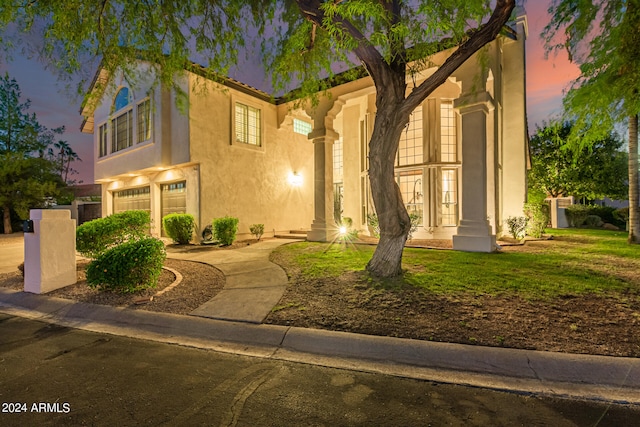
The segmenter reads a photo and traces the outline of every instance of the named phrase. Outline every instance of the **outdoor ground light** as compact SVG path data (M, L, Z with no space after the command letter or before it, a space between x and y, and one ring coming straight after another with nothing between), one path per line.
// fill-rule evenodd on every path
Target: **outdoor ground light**
M348 230L347 231L347 227L343 225L339 227L339 231L340 235L346 235Z
M289 179L288 179L290 184L295 187L298 187L302 185L302 176L297 173L298 172L294 172L289 175Z

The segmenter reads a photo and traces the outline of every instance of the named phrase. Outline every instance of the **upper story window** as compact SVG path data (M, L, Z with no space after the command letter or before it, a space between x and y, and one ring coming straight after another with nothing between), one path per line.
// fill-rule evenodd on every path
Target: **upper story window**
M243 143L260 147L262 145L261 136L262 132L261 127L261 110L238 102L235 102L235 138L236 142Z
M415 109L411 115L409 123L407 127L402 133L399 143L397 165L401 166L419 164L423 163L423 121L422 106L420 106Z
M146 99L137 105L137 144L151 139L151 113L150 115L151 109L150 99Z
M440 106L440 118L441 140L441 162L457 162L457 139L456 118L452 100L448 101L442 100Z
M295 118L293 120L293 129L295 133L301 134L306 136L310 133L312 132L312 125L308 122Z
M117 111L125 107L130 104L129 92L128 88L124 87L118 91L118 92L114 100L114 111Z
M113 103L112 114L105 123L101 124L98 128L97 140L98 144L98 153L99 157L103 157L134 146L134 135L136 138L136 143L139 143L151 140L152 136L151 109L151 100L147 98L135 105L132 101L129 89L125 87L119 90L114 99Z

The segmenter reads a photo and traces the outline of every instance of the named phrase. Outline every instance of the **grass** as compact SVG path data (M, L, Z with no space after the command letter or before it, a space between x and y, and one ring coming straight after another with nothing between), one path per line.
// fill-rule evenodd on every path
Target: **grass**
M602 230L566 229L562 230L549 230L554 237L552 241L530 242L520 249L506 248L500 253L492 254L406 248L403 257L403 268L405 272L402 278L377 283L378 286L387 287L409 286L430 292L443 294L468 293L498 295L512 294L528 299L542 299L591 293L621 297L629 293L636 294L640 293L640 245L629 245L626 241L627 233ZM350 272L363 271L375 248L367 245L322 244L305 242L281 247L279 253L294 261L305 279L316 279L337 277Z

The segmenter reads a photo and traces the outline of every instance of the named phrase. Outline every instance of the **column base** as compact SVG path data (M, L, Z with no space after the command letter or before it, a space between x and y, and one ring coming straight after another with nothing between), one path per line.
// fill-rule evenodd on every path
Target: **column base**
M335 241L338 236L338 231L335 225L333 226L327 226L326 222L322 221L314 220L311 226L311 230L307 234L307 240L317 242L324 242Z
M496 238L495 234L491 234L491 229L487 221L481 221L479 222L462 220L456 235L453 236L453 249L456 250L471 252L493 252L497 250Z
M496 240L495 235L485 236L465 236L455 235L453 238L453 249L456 250L470 252L484 252L489 253L497 250Z

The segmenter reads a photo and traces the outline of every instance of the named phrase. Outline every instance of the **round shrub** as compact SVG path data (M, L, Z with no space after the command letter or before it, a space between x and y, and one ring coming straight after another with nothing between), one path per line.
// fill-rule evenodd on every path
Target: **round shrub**
M192 238L195 228L195 220L192 214L180 214L177 213L166 215L162 220L163 227L166 233L175 243L182 244L188 244Z
M119 245L105 251L89 264L86 271L87 282L90 287L122 293L130 293L156 286L166 255L164 244L160 239L148 237L137 240L133 240Z
M132 210L119 213L87 222L77 227L76 232L76 250L84 256L91 258L95 258L99 256L107 250L117 245L127 241L142 238L149 234L150 224L150 216L148 212L140 210Z
M226 216L225 217L214 219L212 224L213 226L214 238L223 245L227 246L232 244L235 240L237 231L237 227L239 220L238 218Z
M601 227L604 223L600 217L601 216L595 215L588 215L585 219L584 224L588 227L597 228Z

